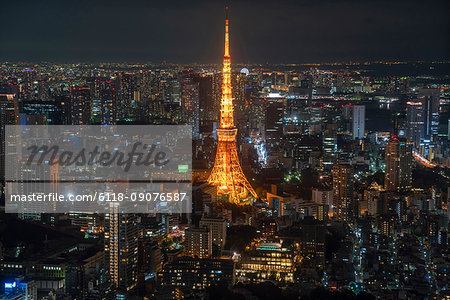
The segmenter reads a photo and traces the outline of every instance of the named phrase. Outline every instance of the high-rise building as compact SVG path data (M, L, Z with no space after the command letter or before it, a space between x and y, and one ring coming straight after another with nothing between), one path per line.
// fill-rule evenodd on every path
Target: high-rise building
M268 151L277 150L283 138L283 119L284 115L285 99L281 97L277 94L273 95L269 95L266 100L265 127L265 138Z
M181 105L182 121L186 124L192 126L192 135L194 139L198 139L200 134L199 125L199 84L195 82L189 77L185 77L182 81L181 88Z
M71 108L72 114L72 125L90 125L91 109L91 98L90 91L89 87L74 87L72 90Z
M213 121L217 121L218 117L217 113L218 109L217 105L218 101L215 101L214 94L214 76L211 72L211 74L201 74L193 79L198 83L199 97L199 113L200 125L204 125L209 122Z
M216 156L214 166L207 182L217 187L217 194L221 196L226 194L228 201L236 203L242 203L242 200L251 197L257 198L257 195L245 176L241 167L237 151L236 140L237 130L234 124L232 91L231 84L231 60L229 48L228 15L228 6L226 9L225 34L225 49L223 61L223 71L222 94L220 110L220 127L216 130L218 138L218 142Z
M336 162L337 154L336 155L337 149L337 124L333 123L326 122L324 125L323 135L322 136L323 140L323 144L322 148L323 152L322 158L322 162L325 169L330 170L332 165Z
M186 241L186 249L185 254L192 257L207 258L211 257L212 253L212 235L210 229L205 227L201 228L190 228L185 231Z
M450 222L450 187L448 187L447 192L447 222Z
M134 101L135 93L134 93L137 89L137 84L135 74L131 73L123 73L118 76L119 87L117 103L117 117L121 119L126 118L131 114Z
M340 220L347 221L351 220L353 216L353 174L352 167L348 164L335 164L332 170L333 182L333 205L332 209L334 217Z
M112 288L125 293L133 289L137 283L137 275L138 267L137 263L138 255L138 229L137 218L135 214L120 214L114 211L105 215L105 246L104 250L105 258L105 265L107 269Z
M406 190L410 189L412 185L412 144L407 139L394 136L387 143L385 151L385 163L386 167L385 174L385 189L389 191Z
M226 221L224 218L220 217L209 217L203 216L200 221L199 226L200 227L204 227L208 228L211 232L212 242L213 243L221 248L222 250L225 245L226 239Z
M422 102L415 102L409 101L411 102L407 102L407 121L406 136L412 143L415 148L419 147L421 140L424 136L424 107Z
M112 89L106 89L100 91L101 105L101 120L100 120L102 125L111 125L115 124L116 120L116 94L114 90Z
M0 89L0 180L3 180L5 175L5 157L7 152L5 140L5 125L19 125L19 110L17 98L12 94L6 91L3 94Z
M423 103L424 119L424 138L430 139L434 136L438 136L439 114L439 105L440 89L429 89L420 89L418 93L418 100Z
M353 107L353 117L352 121L353 125L352 127L353 139L358 139L360 140L364 138L365 134L365 106L363 105L356 105L354 106Z

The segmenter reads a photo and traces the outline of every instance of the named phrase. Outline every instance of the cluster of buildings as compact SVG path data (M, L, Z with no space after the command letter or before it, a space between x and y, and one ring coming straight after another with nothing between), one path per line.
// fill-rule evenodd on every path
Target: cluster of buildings
M0 168L3 181L7 146L3 137L5 125L56 125L189 124L193 131L193 206L190 214L90 214L72 213L53 215L23 213L5 216L0 222L3 237L0 244L0 292L5 299L124 299L132 297L164 299L205 296L212 286L251 298L248 286L269 281L284 292L288 287L299 297L307 295L319 286L329 291L348 290L355 294L364 291L382 299L449 298L450 254L449 250L450 82L442 83L447 77L435 73L425 80L410 76L376 75L369 71L380 63L318 66L298 65L251 66L231 68L227 34L223 68L208 66L102 64L36 65L3 63L0 68ZM83 174L87 180L96 175ZM22 234L29 229L32 235Z

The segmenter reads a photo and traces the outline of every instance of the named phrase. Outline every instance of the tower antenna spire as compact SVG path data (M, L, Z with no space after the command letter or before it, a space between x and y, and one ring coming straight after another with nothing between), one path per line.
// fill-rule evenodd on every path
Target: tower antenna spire
M225 49L224 56L228 57L230 56L229 45L229 27L228 10L228 6L226 6L226 10L225 27Z

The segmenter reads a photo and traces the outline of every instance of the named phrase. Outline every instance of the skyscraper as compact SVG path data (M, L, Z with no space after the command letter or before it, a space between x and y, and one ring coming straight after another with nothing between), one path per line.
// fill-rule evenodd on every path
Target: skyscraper
M105 262L112 288L122 292L126 292L131 290L137 285L137 269L138 247L138 231L136 214L121 214L115 212L113 207L113 212L105 215L105 246L104 250L105 256Z
M353 121L352 119L353 124L353 128L352 132L353 134L353 139L358 139L360 140L364 138L365 134L365 106L363 105L355 105L353 108Z
M91 107L91 96L89 87L85 86L86 87L74 87L72 90L72 98L71 102L72 118L72 125L90 125Z
M335 164L332 169L333 183L333 208L332 206L333 216L336 218L343 221L350 221L353 216L353 176L352 167L348 164Z
M117 111L117 117L121 119L121 118L125 118L129 116L132 110L132 107L134 103L135 91L137 91L137 86L136 77L131 73L123 73L118 76L119 87L117 103L118 108Z
M325 169L330 170L332 166L336 161L337 155L337 123L327 122L324 125L323 136L322 134L323 140L323 144L322 149L323 147L322 161Z
M423 103L424 119L424 138L430 139L434 136L437 136L438 132L439 118L439 105L440 89L420 89L418 93L418 100Z
M3 180L5 175L5 156L7 152L5 141L5 125L19 125L19 110L17 98L16 99L15 95L7 91L6 90L4 94L0 89L0 180Z
M114 90L112 89L104 89L106 90L101 90L100 94L101 100L101 124L104 125L111 125L115 124L116 120L116 94Z
M387 143L385 151L385 162L386 166L385 175L385 189L389 191L406 190L411 188L412 184L412 177L411 173L412 167L412 144L406 139L393 136Z
M229 48L228 15L228 6L226 9L225 34L225 51L223 61L223 74L222 93L220 113L220 128L217 129L218 141L215 163L208 180L210 184L217 186L217 191L218 195L227 195L230 202L241 203L241 200L250 196L257 197L256 193L246 178L241 168L236 146L236 138L237 130L234 125L232 92L231 85L231 60Z
M197 76L193 79L198 83L199 105L199 114L200 126L207 124L213 121L213 120L217 120L218 104L215 100L214 95L214 76L211 72L206 74L201 74L201 76Z
M414 147L418 147L420 145L421 139L424 135L424 113L423 106L422 102L415 102L409 101L411 102L407 102L407 122L406 135L408 139L412 142Z
M279 95L269 95L267 98L265 118L265 139L267 144L267 148L269 152L278 148L283 137L283 119L284 115L285 99L280 97Z
M192 135L194 139L198 139L200 134L199 129L199 84L188 77L182 78L181 89L181 106L182 120L188 125L192 125Z

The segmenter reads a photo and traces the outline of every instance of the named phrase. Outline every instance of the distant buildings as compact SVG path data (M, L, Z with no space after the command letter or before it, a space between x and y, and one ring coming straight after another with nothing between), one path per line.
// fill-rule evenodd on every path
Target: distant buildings
M385 162L386 166L385 175L385 190L392 191L407 190L411 188L412 184L412 143L405 138L393 137L387 143L385 151Z

